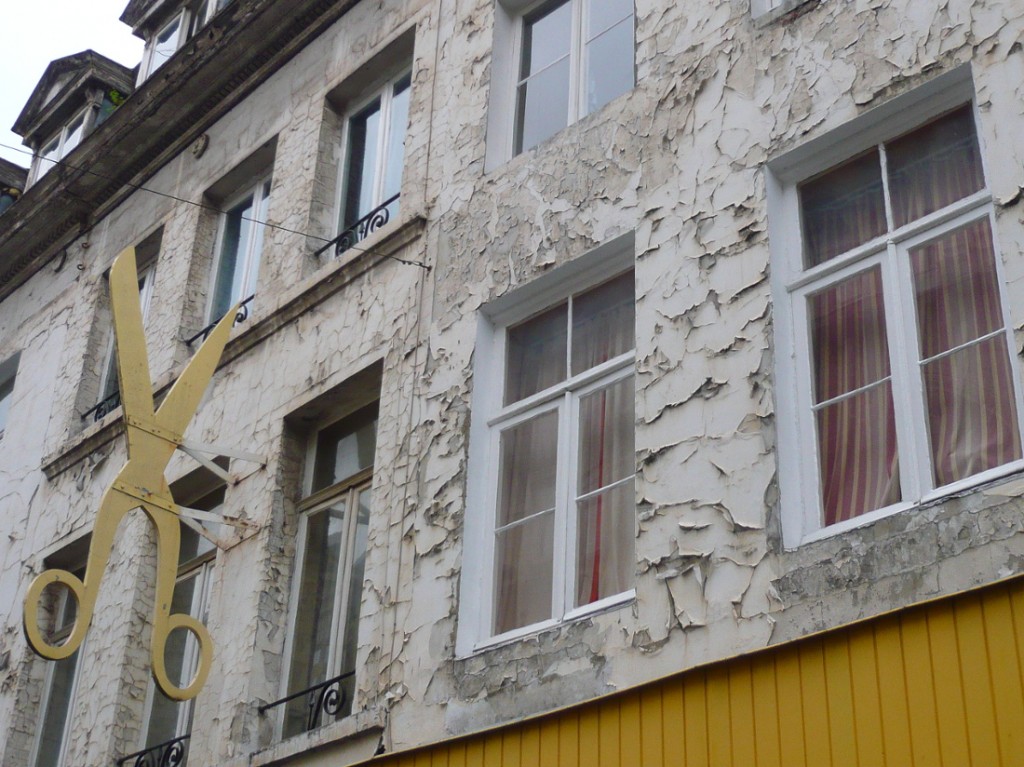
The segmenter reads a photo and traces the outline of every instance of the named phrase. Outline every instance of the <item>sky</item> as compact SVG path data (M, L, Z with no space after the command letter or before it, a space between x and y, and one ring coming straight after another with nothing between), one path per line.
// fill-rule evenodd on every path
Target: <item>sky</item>
M26 150L19 137L10 130L50 61L90 48L126 66L134 67L141 58L143 44L119 18L129 0L0 0L0 49L4 62L0 82L0 146L0 156L27 168L32 157L16 149Z

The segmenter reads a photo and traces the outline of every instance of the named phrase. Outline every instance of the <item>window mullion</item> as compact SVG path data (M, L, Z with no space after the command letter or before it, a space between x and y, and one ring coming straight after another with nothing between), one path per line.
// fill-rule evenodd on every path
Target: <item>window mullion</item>
M883 143L878 146L880 162L880 168L886 219L886 227L888 232L892 233L895 229L894 216L892 208L892 203L891 192L889 184L888 159L885 144Z
M574 123L585 113L584 104L585 95L583 85L583 37L584 19L583 0L570 0L572 4L570 39L569 108L568 120L567 125Z
M335 676L340 670L343 651L343 640L345 632L344 619L347 604L352 569L351 564L355 538L357 488L352 487L342 497L345 508L344 533L339 544L338 569L336 579L336 589L331 628L327 678Z
M794 314L795 328L794 347L798 352L792 356L799 370L796 376L798 411L797 425L803 450L808 459L800 462L801 467L806 469L801 476L804 498L814 498L815 502L806 504L807 513L802 521L801 535L824 524L824 516L821 489L820 447L817 421L814 409L814 391L816 372L813 363L813 348L810 321L810 291L793 296L799 301L799 310Z
M380 127L377 138L377 155L372 195L370 206L371 210L379 206L384 200L384 186L388 163L387 150L390 142L392 97L394 89L395 81L390 81L382 90L380 96Z
M552 618L561 619L570 606L575 571L572 544L575 527L572 510L572 496L576 465L574 437L578 419L575 412L579 398L571 392L566 392L559 407L559 420L558 443L556 460L558 467L556 474L556 504L554 526L552 581Z
M283 672L281 676L280 695L285 697L291 683L292 657L295 650L295 640L299 629L298 622L298 605L301 594L301 582L305 564L307 544L309 513L301 513L296 534L299 545L296 551L289 601L288 630L285 637ZM274 724L275 732L275 739L280 740L284 729L284 710L282 709ZM311 468L306 470L311 477ZM308 454L312 455L312 445ZM312 464L309 459L305 464Z
M890 241L887 246L887 257L883 263L883 289L893 383L893 402L896 426L902 496L905 500L917 498L931 486L929 437L927 431L927 414L919 365L919 345L913 284L907 250Z

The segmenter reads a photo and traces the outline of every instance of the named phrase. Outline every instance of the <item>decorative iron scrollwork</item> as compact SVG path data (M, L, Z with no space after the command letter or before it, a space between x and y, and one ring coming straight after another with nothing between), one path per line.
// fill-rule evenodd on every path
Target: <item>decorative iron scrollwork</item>
M246 298L239 304L239 308L235 316L234 325L242 324L250 317L251 311L250 305L255 297L255 293ZM196 333L185 341L186 345L191 347L196 340L205 340L216 326L220 319L218 317L216 320Z
M120 391L115 391L81 415L82 420L86 420L91 416L93 421L97 422L101 420L108 414L120 406L121 402Z
M388 224L397 206L396 204L401 195L396 194L343 231L335 238L314 253L314 257L318 257L333 248L335 258L356 245L371 234Z
M188 754L188 742L191 735L185 735L153 746L147 749L126 755L116 762L117 767L184 767Z
M347 713L349 703L347 690L344 684L348 679L354 677L355 672L351 671L327 680L319 684L294 693L284 698L260 707L258 713L263 714L269 710L305 696L307 700L308 712L306 720L306 731L312 730L321 726L324 715L334 718Z

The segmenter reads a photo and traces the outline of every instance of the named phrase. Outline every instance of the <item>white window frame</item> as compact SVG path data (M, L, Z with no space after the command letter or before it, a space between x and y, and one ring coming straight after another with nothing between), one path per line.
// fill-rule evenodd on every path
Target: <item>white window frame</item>
M191 578L196 579L192 600L188 614L206 625L210 605L216 560L216 548L199 556L180 569L176 578L175 587L180 583ZM152 707L157 690L155 682L151 676L148 686L144 709L143 725L138 746L139 750L145 749L151 723ZM195 698L184 701L177 702L177 721L173 738L178 738L189 734L189 725ZM194 674L200 662L199 645L188 631L183 666ZM209 511L217 512L221 506L216 506Z
M254 217L250 220L254 234L258 226L266 226L272 187L272 171L260 176L254 183L247 185L243 191L230 198L222 208L218 218L215 252L209 285L206 315L209 322L216 322L221 318L215 315L215 295L221 262L224 257L224 241L229 214L251 196L254 202ZM251 237L235 255L236 262L242 264L241 294L233 298L235 302L243 300L256 293L260 265L265 237L265 231L256 236Z
M384 186L391 158L386 156L391 137L396 127L393 123L392 113L395 87L399 82L408 77L410 81L406 89L410 98L410 107L413 84L411 78L412 71L411 66L405 66L400 71L344 111L342 118L343 126L339 167L338 191L334 220L337 224L337 232L341 233L344 229L345 203L351 177L350 170L350 138L352 120L375 100L380 98L380 120L382 128L377 143L376 164L373 170L374 174L371 211L380 206L384 201ZM401 174L401 179L405 178L404 166L406 155L403 150ZM408 123L399 127L408 137Z
M464 657L493 646L514 640L634 600L635 588L574 608L573 577L576 515L574 478L577 473L578 404L581 398L636 374L636 348L548 388L507 406L502 404L505 382L507 328L634 268L632 234L601 246L582 257L489 304L479 315L475 359L465 529L456 656ZM504 429L551 410L559 411L558 444L559 462L566 461L565 468L557 473L554 529L551 618L499 634L492 633L496 576L495 559L495 529L500 467L500 435Z
M297 624L298 607L301 596L301 576L305 564L308 521L311 516L335 504L343 497L346 501L347 516L338 564L335 606L331 618L330 645L328 651L327 674L322 683L338 675L341 667L349 598L351 591L352 569L358 517L358 498L363 491L371 492L371 511L372 515L372 489L376 462L352 475L331 486L312 492L318 435L323 431L344 418L373 406L372 402L353 410L341 417L331 419L318 425L311 435L306 445L303 470L303 499L298 503L299 513L296 553L293 570L280 690L281 699L288 695ZM274 740L282 740L285 721L285 706L281 705L274 724Z
M74 716L83 657L88 643L86 639L73 656L75 665L69 689L64 723L62 728L57 767L63 767L66 763L71 727ZM50 661L46 663L46 668L43 694L40 698L38 713L40 725L36 732L29 761L30 765L38 765L44 730L43 718L47 715L53 690L53 677L57 669L57 664L71 662L71 657L60 661ZM60 596L54 610L55 619L64 612L71 592L65 588L60 590ZM85 563L81 562L69 570L84 578ZM64 630L69 633L74 624L73 622Z
M15 386L17 379L17 374L20 358L20 352L0 363L0 440L4 436L13 410Z
M518 86L521 81L521 71L526 21L566 3L571 4L569 111L565 128L570 126L589 114L586 107L586 95L584 82L586 16L590 4L601 0L496 0L495 41L492 68L492 95L488 118L488 138L486 170L490 170L512 157L528 152L537 145L516 152L516 131L518 120ZM636 8L634 2L633 17L633 82L636 87Z
M190 23L190 14L188 8L181 8L160 25L158 29L147 42L144 53L143 61L140 70L138 84L140 84L150 77L174 55L184 44L188 38L188 31ZM157 42L162 33L175 22L179 23L174 43L174 51L163 61L155 61Z
M991 193L989 187L813 267L804 268L798 184L865 151L916 129L970 101L986 180L985 148L968 69L960 68L880 108L768 165L769 214L778 392L795 392L795 396L776 396L783 537L787 548L826 538L1024 469L1024 459L1008 463L941 487L934 487L923 386L919 369L916 312L908 251L968 223L988 219L991 228L1004 325L1002 331L1007 339L1020 435L1024 433L1024 401L1009 309L1003 260L1000 252ZM820 488L819 450L812 409L814 372L812 366L807 296L875 265L880 266L897 434L902 501L825 527Z
M34 172L32 176L32 184L37 182L61 161L83 141L85 137L89 107L85 107L74 114L74 116L63 125L60 130L48 140L42 144L34 159ZM77 143L70 147L66 147L68 136L73 132L69 129L80 120L82 133ZM56 153L52 160L45 157L45 149L57 142Z
M113 326L111 326L108 336L97 402L101 402L120 390L115 355L115 338ZM145 325L152 299L153 288L155 280L156 259L154 259L139 271L138 281L140 289L140 304L142 317Z

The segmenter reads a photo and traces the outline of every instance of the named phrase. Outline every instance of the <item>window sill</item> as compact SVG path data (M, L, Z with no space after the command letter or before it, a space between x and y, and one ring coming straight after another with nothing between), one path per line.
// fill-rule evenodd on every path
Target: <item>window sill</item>
M576 622L618 610L634 603L636 598L635 588L630 590L573 610L568 613L561 619L552 619L477 641L470 652L456 656L456 660L463 660L531 638L537 637L546 632L563 628Z
M867 513L852 519L805 534L797 546L786 548L791 551L803 546L833 537L906 511L924 509L939 505L955 497L975 492L981 492L988 495L1015 496L1024 494L1024 461L1017 461L980 473L930 492L917 501L903 502Z
M342 719L310 731L293 736L253 755L249 763L253 767L270 767L291 762L297 755L323 751L323 757L339 764L349 764L362 762L374 756L379 746L386 724L386 713L384 709L375 707L354 713Z
M279 330L350 284L381 261L385 261L420 238L425 228L425 218L418 214L410 214L380 229L358 243L359 250L349 249L340 258L329 261L304 280L279 294L260 293L261 300L265 296L269 305L264 309L262 303L256 313L260 315L250 320L243 326L237 326L225 350L220 365L225 365L261 343Z
M234 327L217 369L228 364L352 282L372 266L367 259L388 260L390 256L417 240L425 229L425 218L421 215L409 215L375 232L359 244L360 251L349 250L343 256L323 266L308 278L277 297L277 301L264 312L261 305L258 316ZM42 469L48 480L52 480L119 436L123 430L122 409L119 405L101 419L70 438L55 452L44 459ZM156 396L169 389L184 368L184 364L157 379L154 390Z

